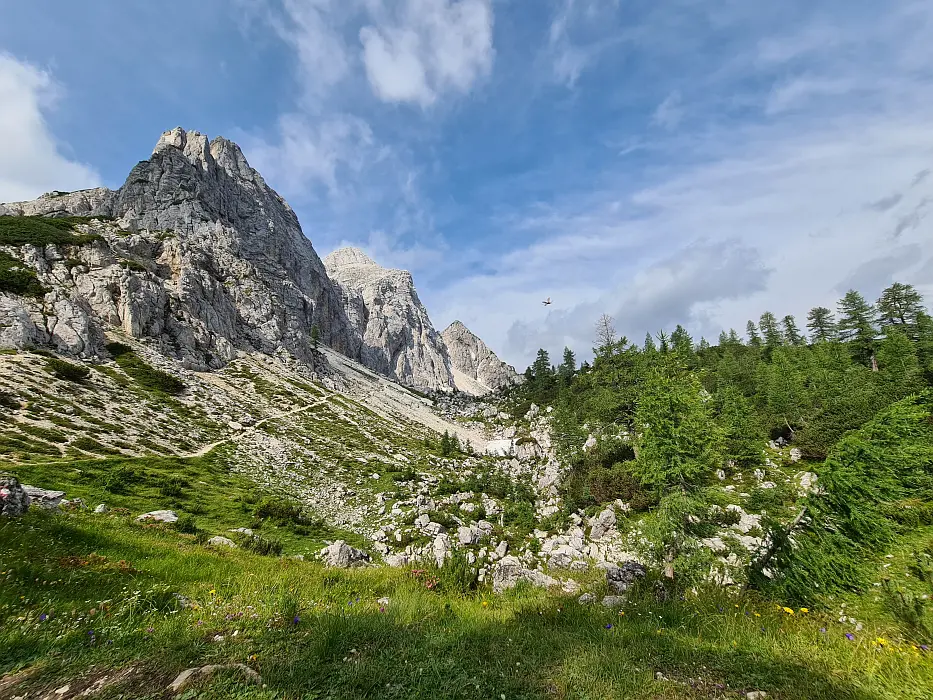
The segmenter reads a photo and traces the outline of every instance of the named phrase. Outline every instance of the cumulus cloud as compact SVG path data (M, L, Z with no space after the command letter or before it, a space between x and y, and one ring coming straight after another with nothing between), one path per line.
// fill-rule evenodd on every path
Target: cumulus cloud
M93 168L73 160L63 153L61 144L57 143L44 117L54 107L61 90L48 72L0 52L0 131L3 135L0 145L0 202L32 199L49 190L74 190L100 185L100 177Z
M478 81L490 73L494 59L493 38L493 13L489 0L404 0L394 14L381 7L374 15L374 22L362 28L359 34L367 77L375 95L387 102L410 102L425 106L432 104L442 92L465 93Z

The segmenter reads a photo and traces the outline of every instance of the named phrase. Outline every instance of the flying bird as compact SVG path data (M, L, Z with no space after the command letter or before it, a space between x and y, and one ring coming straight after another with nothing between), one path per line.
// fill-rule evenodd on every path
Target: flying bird
M544 301L541 303L546 306L551 305L552 302L551 301L550 297L549 297Z

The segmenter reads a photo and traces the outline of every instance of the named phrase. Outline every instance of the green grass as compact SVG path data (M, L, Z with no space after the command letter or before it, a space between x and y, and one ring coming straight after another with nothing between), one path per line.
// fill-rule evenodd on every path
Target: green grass
M87 223L93 219L82 217L48 218L36 216L6 216L0 218L0 245L22 245L29 244L36 245L61 244L82 245L101 239L99 235L75 233L74 226L80 223Z
M467 594L427 590L424 577L389 569L330 571L314 563L264 557L241 551L213 551L168 528L138 525L122 515L32 513L23 519L0 521L0 673L24 672L14 695L71 683L73 689L129 665L137 671L126 683L105 690L99 697L161 698L165 687L183 668L210 663L246 663L261 674L264 687L251 686L232 673L201 687L198 698L632 698L741 698L750 690L766 690L771 698L843 699L928 698L933 692L933 664L928 656L871 625L848 641L841 626L817 613L788 613L752 597L729 599L714 595L662 603L643 596L632 600L621 615L600 606L581 606L573 600L526 589L495 597L483 590Z

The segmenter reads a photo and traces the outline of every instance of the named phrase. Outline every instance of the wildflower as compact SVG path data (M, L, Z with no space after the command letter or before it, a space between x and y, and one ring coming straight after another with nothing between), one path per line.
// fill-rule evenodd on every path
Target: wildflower
M847 640L854 640L854 635L851 633L845 633L845 636Z
M605 625L606 630L607 629L611 629L613 624L609 623Z
M488 601L484 601L486 600L482 601L482 607L487 608L489 604Z
M792 615L794 614L794 610L788 607L783 607L782 610L786 613L790 615Z
M293 619L293 624L297 626L300 622L300 617L297 615L295 615Z
M212 588L209 592L209 594L213 596L214 595L216 594L216 590Z
M624 616L625 614L625 612L623 611L619 611L619 616Z
M38 618L40 622L44 622L48 617L47 615L43 613Z
M929 646L925 644L923 644L919 645L919 647L922 651L926 652L929 651Z
M761 614L756 612L755 611L754 616L760 618L761 616Z
M888 643L886 639L882 637L876 637L875 642L879 647L883 647L887 645Z
M809 611L809 609L805 607L803 607L798 610L802 613L808 613Z
M154 628L150 626L146 629L147 634L153 634L154 632Z
M828 631L826 629L825 627L821 627L819 631L824 634Z

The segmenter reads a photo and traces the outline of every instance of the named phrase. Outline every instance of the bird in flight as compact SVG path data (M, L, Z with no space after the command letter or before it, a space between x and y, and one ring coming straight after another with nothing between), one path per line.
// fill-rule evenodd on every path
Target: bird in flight
M549 297L544 301L541 303L546 306L551 305L552 302L551 301L550 297Z

